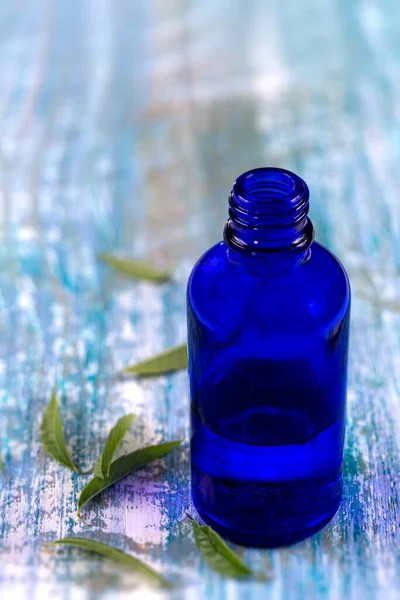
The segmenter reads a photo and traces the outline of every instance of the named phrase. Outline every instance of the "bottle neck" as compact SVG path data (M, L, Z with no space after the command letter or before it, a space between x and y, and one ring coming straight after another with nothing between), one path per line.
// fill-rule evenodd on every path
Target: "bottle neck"
M310 248L314 238L314 228L308 216L309 204L309 191L305 182L299 177L289 171L277 168L260 168L244 173L235 181L229 197L229 217L224 230L224 240L233 251L262 257L285 256L297 262L306 260L310 254Z

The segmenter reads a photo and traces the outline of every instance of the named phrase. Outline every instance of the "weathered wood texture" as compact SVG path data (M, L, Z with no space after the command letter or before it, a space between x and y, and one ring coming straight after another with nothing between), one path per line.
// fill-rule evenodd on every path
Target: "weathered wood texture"
M16 599L91 600L105 583L104 598L151 598L150 592L132 592L110 566L65 555L57 558L39 552L44 542L66 535L90 534L136 553L166 574L181 574L186 586L170 596L187 599L341 599L400 598L400 332L400 202L399 198L400 124L400 13L397 1L299 0L232 1L147 0L1 0L0 13L0 437L4 470L0 480L0 597ZM76 520L76 501L85 480L45 458L38 439L41 414L55 379L62 394L62 411L74 456L84 468L92 464L111 425L126 411L141 415L135 442L188 437L188 382L184 373L144 382L116 382L112 375L123 366L185 339L185 281L192 263L206 247L220 238L227 211L227 193L236 174L263 164L287 166L305 178L312 191L312 215L318 238L336 252L349 270L354 291L344 498L340 512L321 534L291 548L269 552L239 550L256 569L271 561L274 578L270 584L234 584L212 573L198 555L184 514L190 508L187 446L155 467L123 481L84 512L91 529ZM120 252L148 259L163 267L175 263L175 282L160 287L123 280L95 260L97 251Z

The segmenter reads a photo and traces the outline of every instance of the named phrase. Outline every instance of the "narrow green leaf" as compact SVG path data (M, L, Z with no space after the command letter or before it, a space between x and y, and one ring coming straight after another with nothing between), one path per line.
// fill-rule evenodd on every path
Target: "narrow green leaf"
M124 374L135 374L141 377L149 377L166 374L186 369L188 365L187 344L183 344L169 349L153 357L135 365L129 366L122 370Z
M67 545L79 548L102 556L115 562L128 567L133 571L142 576L150 583L161 587L168 588L172 587L170 582L150 567L138 559L116 548L94 540L78 537L73 538L65 538L48 543L43 547L48 547L58 545Z
M95 477L85 486L80 495L78 502L78 517L80 517L83 506L105 489L132 472L165 455L170 452L182 443L181 441L173 441L151 446L136 450L118 459L111 463L109 471L109 476L105 479Z
M217 572L227 577L234 578L247 578L252 577L261 580L267 580L267 577L252 570L232 551L218 534L209 526L200 526L188 513L187 516L191 523L197 547L202 554L207 563Z
M4 466L1 457L0 460L0 471L2 471Z
M42 444L46 452L55 460L81 474L80 470L73 462L69 454L65 441L58 405L57 400L56 389L53 388L50 400L43 415L40 432Z
M112 461L113 457L123 438L131 426L135 417L132 413L124 416L119 419L114 427L110 431L103 450L94 466L94 475L102 479L107 478L109 474L110 465Z
M111 255L102 253L97 256L100 260L106 263L117 271L127 276L156 283L162 283L171 279L171 273L169 272L159 270L144 262Z

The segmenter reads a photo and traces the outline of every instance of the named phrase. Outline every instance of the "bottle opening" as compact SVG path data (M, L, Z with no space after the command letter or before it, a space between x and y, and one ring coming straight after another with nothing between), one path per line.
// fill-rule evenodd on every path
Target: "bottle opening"
M229 218L224 233L224 239L229 246L237 250L249 250L256 253L262 252L267 253L284 251L288 252L303 253L307 251L313 240L314 230L311 222L307 217L309 206L309 191L305 182L292 172L283 169L271 167L265 167L252 170L241 175L234 183L229 199Z
M274 211L280 210L284 213L292 208L294 204L298 203L301 205L308 201L309 195L308 189L304 181L299 177L289 171L277 168L268 168L266 167L252 170L243 174L235 181L232 191L236 204L243 209L255 214L260 213L268 213L273 209L273 205L277 205Z

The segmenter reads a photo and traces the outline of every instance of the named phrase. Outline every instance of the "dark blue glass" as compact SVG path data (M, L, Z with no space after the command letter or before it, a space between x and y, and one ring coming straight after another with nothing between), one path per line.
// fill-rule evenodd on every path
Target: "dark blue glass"
M292 543L310 535L325 525L335 513L341 501L343 447L345 426L348 345L350 306L350 286L345 270L333 254L314 240L314 229L308 217L309 191L304 181L290 171L274 168L260 168L241 175L235 182L229 198L229 218L224 231L224 239L205 253L194 267L188 283L188 330L191 407L191 464L193 501L200 516L218 532L238 543L266 547Z

